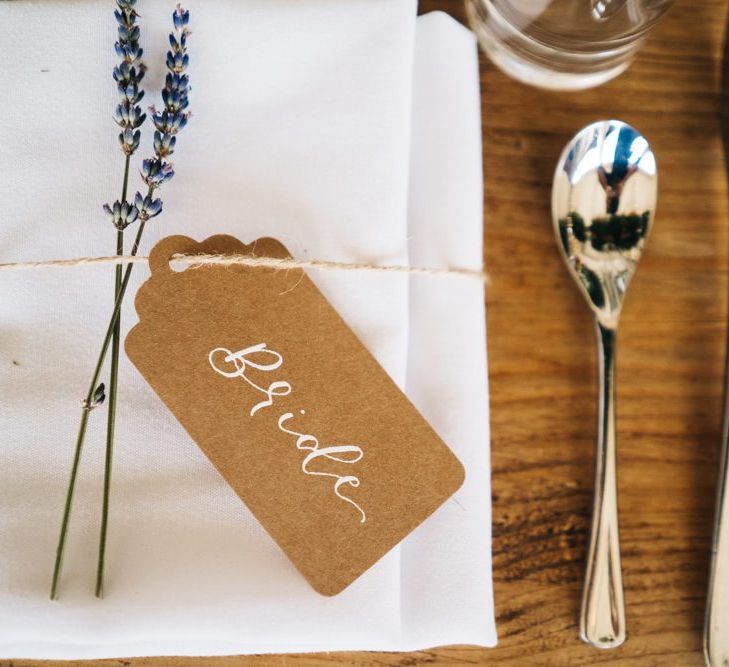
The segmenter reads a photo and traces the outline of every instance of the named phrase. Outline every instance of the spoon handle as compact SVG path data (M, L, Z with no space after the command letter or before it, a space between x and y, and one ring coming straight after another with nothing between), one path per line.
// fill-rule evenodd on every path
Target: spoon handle
M721 667L729 664L729 492L728 488L729 482L729 388L725 395L724 422L722 432L721 458L719 472L711 563L704 629L704 649L706 664L710 667ZM729 375L729 364L726 371Z
M595 469L595 480L592 525L583 594L580 621L580 634L583 641L597 648L615 648L625 642L626 634L617 509L616 455L615 406L615 355L616 329L597 324L597 333L599 372L598 428Z

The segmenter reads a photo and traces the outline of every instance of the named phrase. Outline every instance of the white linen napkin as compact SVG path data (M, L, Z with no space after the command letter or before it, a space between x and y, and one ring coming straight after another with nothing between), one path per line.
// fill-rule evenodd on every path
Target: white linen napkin
M462 279L325 272L310 274L353 329L466 465L468 479L461 490L402 544L340 595L325 599L310 588L127 361L122 362L105 600L93 598L103 459L104 412L93 413L80 475L59 602L49 603L47 594L78 413L111 304L113 281L110 267L5 272L0 277L0 431L3 435L0 476L0 657L70 658L146 655L194 655L339 650L408 650L446 643L495 644L490 568L490 517L483 289ZM172 232L200 238L227 232L247 241L264 234L279 237L297 257L366 262L481 267L481 192L478 75L474 42L466 30L441 14L415 19L414 0L216 1L191 0L192 122L179 137L175 179L162 191L166 212L154 221L143 247ZM114 234L99 205L118 198L122 163L110 117L116 97L110 77L115 29L108 3L97 0L22 0L0 4L0 88L9 94L0 110L0 257L3 262L113 253ZM159 97L171 2L146 0L141 5L149 103ZM123 317L125 331L137 320L129 298ZM148 275L146 267L136 267L133 289ZM149 127L139 157L149 152Z
M466 481L454 498L410 536L402 546L403 619L407 619L410 647L447 644L495 644L492 603L489 431L484 292L482 284L454 278L436 279L421 276L411 277L408 363L406 393L456 454L467 469ZM480 135L480 102L478 58L471 32L442 13L436 12L418 18L414 70L409 217L409 260L412 265L481 269L483 254L482 229L482 157Z

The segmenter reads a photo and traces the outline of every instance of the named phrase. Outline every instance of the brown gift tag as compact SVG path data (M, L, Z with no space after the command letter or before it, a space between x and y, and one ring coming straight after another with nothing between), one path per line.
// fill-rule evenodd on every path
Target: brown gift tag
M226 480L317 592L327 595L338 594L390 550L462 485L464 468L303 272L256 267L207 265L175 272L168 263L173 254L235 253L269 257L290 257L281 242L265 237L248 246L229 236L214 236L199 244L184 236L171 236L157 243L150 256L151 278L139 289L135 305L141 321L129 332L125 346L130 359Z

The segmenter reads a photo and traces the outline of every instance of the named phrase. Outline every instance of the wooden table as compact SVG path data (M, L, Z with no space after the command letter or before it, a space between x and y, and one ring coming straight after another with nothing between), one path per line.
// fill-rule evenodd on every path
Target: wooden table
M533 90L511 81L482 58L486 265L492 279L487 297L493 443L494 571L499 646L494 650L454 647L404 654L357 653L308 656L114 660L91 664L142 666L229 667L244 665L355 665L478 664L559 666L609 663L620 665L701 665L701 637L717 467L727 315L727 267L729 263L729 216L719 117L721 60L727 6L723 0L679 0L629 71L613 83L593 91L567 95ZM555 161L569 136L588 122L612 116L634 124L649 138L659 165L660 189L658 213L652 237L628 297L620 334L618 404L620 512L629 639L622 649L600 653L577 639L577 617L591 501L596 379L591 316L558 257L551 229L548 198ZM421 11L443 9L464 21L461 0L421 0ZM0 662L2 667L40 665L29 661Z

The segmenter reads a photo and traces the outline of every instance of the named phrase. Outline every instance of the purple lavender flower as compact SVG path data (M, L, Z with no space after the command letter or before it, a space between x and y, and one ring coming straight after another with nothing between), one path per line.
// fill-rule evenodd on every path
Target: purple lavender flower
M187 125L188 114L171 113L166 110L159 112L153 107L149 107L153 114L152 119L155 126L160 132L171 135L175 135Z
M111 207L106 203L103 207L104 211L111 217L112 224L119 230L123 230L138 219L139 212L136 206L127 202L121 202L117 200Z
M172 165L158 157L144 160L142 164L141 174L144 181L151 189L156 189L171 179L174 175L174 171Z
M142 61L143 51L139 44L140 31L136 23L138 15L135 8L137 0L117 0L117 9L114 14L118 24L118 40L115 44L115 50L121 61L113 71L113 78L117 83L120 99L114 117L121 130L118 138L123 153L127 156L131 156L139 146L141 134L138 129L146 118L139 105L145 93L140 86L146 70Z
M122 147L123 152L127 155L133 154L139 146L141 137L141 130L132 130L131 127L125 127L119 135L119 141Z
M146 114L142 113L140 107L134 105L126 99L116 107L114 119L119 126L123 128L131 128L136 129L140 127L146 118Z
M173 154L176 141L176 136L169 134L163 134L157 131L154 134L154 148L155 154L161 157L167 157Z
M115 50L121 61L113 70L112 75L117 84L120 99L114 114L114 120L121 129L118 138L121 149L128 161L140 146L141 134L140 128L146 118L139 104L145 94L140 85L146 70L142 61L143 51L139 44L140 30L136 23L138 16L135 7L137 0L116 0L117 8L114 13L118 26L118 40L114 46ZM123 230L139 217L139 212L133 205L125 201L117 201L111 206L105 204L104 209L111 217L112 223L119 230Z
M173 21L175 29L180 32L185 33L187 27L189 22L189 11L183 9L181 5L178 4L174 13L173 14Z
M140 193L136 193L135 198L135 207L148 219L159 215L162 211L163 207L161 199L155 199L150 196L143 197Z
M161 200L152 198L154 191L168 181L174 176L174 167L167 160L174 152L178 134L187 124L190 114L187 110L189 105L189 76L185 73L189 63L189 57L187 51L189 12L178 5L173 14L174 31L169 36L170 49L167 53L166 63L168 70L162 95L164 109L159 111L154 107L149 107L156 130L154 136L154 157L143 161L141 171L142 178L150 190L146 197L137 192L134 202L139 210L139 219L144 222L160 213L162 208Z

